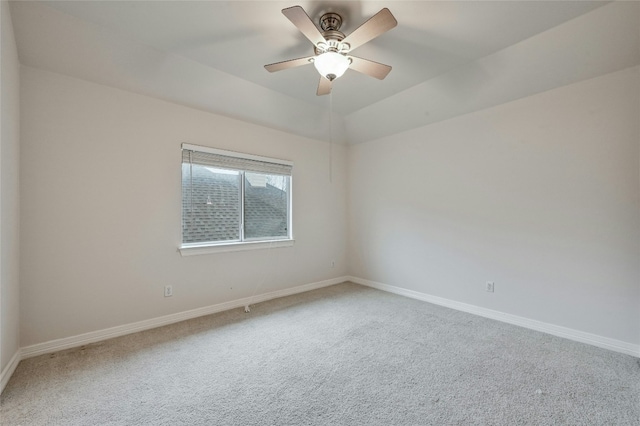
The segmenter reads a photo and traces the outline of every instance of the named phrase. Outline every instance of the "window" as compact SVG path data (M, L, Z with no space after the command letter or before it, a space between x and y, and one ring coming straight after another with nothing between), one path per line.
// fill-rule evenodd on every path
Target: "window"
M291 221L291 185L292 163L287 161L249 155L184 144L182 148L182 249L222 246L252 245L259 248L261 242L272 242L292 240Z

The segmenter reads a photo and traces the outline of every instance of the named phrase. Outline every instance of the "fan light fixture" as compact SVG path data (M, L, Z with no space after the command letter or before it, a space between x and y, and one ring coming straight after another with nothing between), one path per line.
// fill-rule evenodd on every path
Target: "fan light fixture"
M318 96L331 94L332 81L343 75L346 70L350 69L381 80L385 78L391 70L391 66L350 55L352 51L396 26L397 21L388 9L384 8L347 36L341 32L342 18L338 13L332 12L324 13L320 18L318 27L300 5L282 9L283 13L313 45L313 55L265 65L265 69L270 72L275 72L313 63L320 75L317 92Z
M352 61L344 55L336 52L330 51L320 54L319 56L315 57L313 62L315 67L320 74L322 76L331 81L342 76L347 69Z

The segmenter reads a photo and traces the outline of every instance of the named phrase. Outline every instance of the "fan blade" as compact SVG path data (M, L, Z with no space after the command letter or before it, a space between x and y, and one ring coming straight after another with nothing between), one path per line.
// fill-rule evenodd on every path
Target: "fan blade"
M388 75L392 68L391 66L390 66L354 56L349 56L352 61L349 68L372 77L382 80Z
M325 43L326 41L319 30L306 13L302 7L298 6L293 6L282 10L282 12L299 30L306 37L316 46L320 43Z
M355 30L342 41L344 43L349 43L351 51L376 37L393 28L397 25L397 21L391 13L388 8L384 8Z
M266 70L270 72L274 72L282 70L296 67L312 63L311 60L315 56L306 57L284 61L276 63L270 64L264 66Z
M321 76L320 79L317 91L317 96L319 96L326 95L330 93L332 88L332 85L331 81L326 78Z

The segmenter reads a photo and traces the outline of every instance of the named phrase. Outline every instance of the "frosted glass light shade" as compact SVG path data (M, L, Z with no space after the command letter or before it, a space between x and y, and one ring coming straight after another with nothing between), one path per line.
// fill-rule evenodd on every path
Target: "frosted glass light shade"
M336 52L326 52L316 57L313 63L318 72L324 77L331 81L343 75L349 66L350 64L349 59L345 56Z

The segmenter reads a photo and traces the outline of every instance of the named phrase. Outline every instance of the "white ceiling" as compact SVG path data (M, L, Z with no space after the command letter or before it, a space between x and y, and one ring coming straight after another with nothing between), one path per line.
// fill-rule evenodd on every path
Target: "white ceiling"
M315 96L319 76L311 65L271 74L262 65L312 54L312 45L279 11L299 3L315 22L324 11L336 11L344 17L342 31L347 35L383 7L388 7L397 19L399 26L357 49L356 55L393 66L387 79L380 81L350 70L333 84L334 140L355 143L367 141L610 72L640 64L640 4L636 2L522 1L503 2L475 1L367 1L286 1L89 1L11 2L11 8L19 55L22 64L152 96L317 139L329 140L329 96Z

